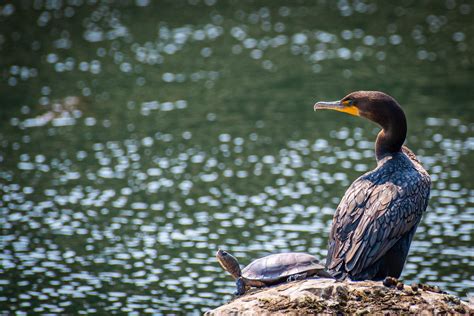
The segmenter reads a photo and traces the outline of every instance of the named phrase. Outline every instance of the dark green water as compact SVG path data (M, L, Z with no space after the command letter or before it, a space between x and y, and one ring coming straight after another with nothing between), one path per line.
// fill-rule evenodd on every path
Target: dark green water
M56 313L200 313L229 300L235 286L213 257L219 247L231 251L244 264L266 254L291 250L309 252L323 259L333 212L349 183L374 166L373 143L378 128L370 122L339 113L313 112L314 101L339 99L353 90L382 90L394 96L404 107L410 124L407 145L417 153L433 179L430 204L415 237L403 275L403 280L428 282L466 298L474 287L474 196L473 179L474 139L473 4L469 1L400 1L395 5L380 1L230 1L200 0L157 2L144 0L128 1L53 0L49 1L17 1L0 4L0 310L7 315L17 312Z

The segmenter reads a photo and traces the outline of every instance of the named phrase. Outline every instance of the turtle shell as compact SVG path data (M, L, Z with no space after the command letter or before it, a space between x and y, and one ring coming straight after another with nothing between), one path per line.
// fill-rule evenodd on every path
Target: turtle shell
M242 270L242 276L247 279L258 280L264 282L270 282L296 274L312 271L324 270L324 266L319 263L316 257L309 254L303 253L289 252L291 253L284 253L274 254L260 258L252 262Z

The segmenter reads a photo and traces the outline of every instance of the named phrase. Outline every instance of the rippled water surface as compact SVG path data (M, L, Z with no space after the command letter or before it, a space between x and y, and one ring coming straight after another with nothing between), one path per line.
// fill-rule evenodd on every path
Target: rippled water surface
M383 90L398 99L410 120L407 145L417 153L433 179L430 204L415 237L403 275L403 280L428 282L466 298L473 289L474 159L473 31L474 7L472 1L399 1L396 5L375 1L218 1L214 0L164 1L37 0L7 2L0 5L0 311L10 314L18 311L44 313L139 313L202 312L229 300L234 289L233 281L217 264L214 255L219 246L233 253L244 264L265 254L287 251L310 252L323 260L333 212L348 185L358 176L374 167L373 141L379 129L370 122L339 113L313 112L314 101L339 99L352 90Z

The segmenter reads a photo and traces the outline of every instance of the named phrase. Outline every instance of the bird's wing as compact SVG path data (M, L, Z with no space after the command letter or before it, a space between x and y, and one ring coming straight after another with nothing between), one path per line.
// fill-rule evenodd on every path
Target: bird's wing
M343 266L345 271L354 275L362 271L382 257L400 238L418 224L422 213L426 209L429 191L429 182L420 181L418 175L412 174L400 187L389 181L382 182L375 182L366 177L362 177L355 181L348 190L340 203L335 215L330 238L330 247L327 262L328 269L340 271Z

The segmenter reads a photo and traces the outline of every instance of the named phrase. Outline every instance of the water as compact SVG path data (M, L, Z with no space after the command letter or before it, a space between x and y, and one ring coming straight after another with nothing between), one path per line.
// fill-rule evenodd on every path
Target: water
M432 283L465 298L473 287L474 159L473 64L473 8L469 1L403 1L396 5L367 1L311 1L259 3L230 1L120 1L113 6L106 1L15 1L0 6L0 105L0 210L1 214L0 309L5 313L155 313L186 312L199 314L230 299L235 284L217 264L213 254L220 247L231 252L246 265L250 260L273 252L304 251L324 259L332 214L346 188L357 176L375 166L373 148L377 127L370 122L338 113L312 111L314 101L339 99L352 90L382 90L398 98L409 118L408 146L418 154L433 180L430 204L413 242L402 279Z

